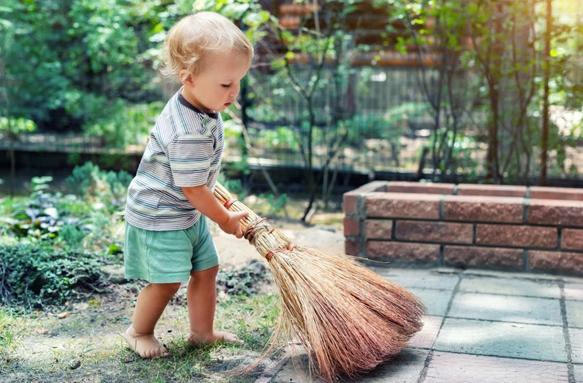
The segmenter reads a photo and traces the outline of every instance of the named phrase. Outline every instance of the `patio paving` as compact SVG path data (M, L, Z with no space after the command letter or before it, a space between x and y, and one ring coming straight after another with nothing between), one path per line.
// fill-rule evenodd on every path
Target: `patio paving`
M416 294L426 305L428 309L424 327L394 359L356 380L343 379L343 382L374 383L469 383L583 383L583 278L536 274L440 268L434 269L411 269L374 267L376 272ZM256 380L256 383L321 383L320 379L308 375L306 358L301 356L283 360Z

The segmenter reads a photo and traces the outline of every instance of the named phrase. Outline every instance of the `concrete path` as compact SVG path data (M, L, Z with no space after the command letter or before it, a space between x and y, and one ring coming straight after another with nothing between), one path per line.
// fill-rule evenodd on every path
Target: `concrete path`
M424 328L394 360L377 368L356 382L369 383L552 383L583 383L583 278L557 277L533 274L445 269L411 269L373 268L380 274L415 293L428 307ZM294 383L321 382L306 375L306 365L287 358L257 379L256 383Z

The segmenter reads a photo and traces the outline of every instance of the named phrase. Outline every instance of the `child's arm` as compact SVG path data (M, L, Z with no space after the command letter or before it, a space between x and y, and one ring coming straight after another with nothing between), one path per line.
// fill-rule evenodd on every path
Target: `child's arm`
M222 230L228 234L232 234L239 238L240 238L244 235L240 226L240 220L248 215L248 212L231 212L223 207L215 197L210 189L205 185L194 187L182 187L183 192L191 204L199 211L213 221L217 223Z

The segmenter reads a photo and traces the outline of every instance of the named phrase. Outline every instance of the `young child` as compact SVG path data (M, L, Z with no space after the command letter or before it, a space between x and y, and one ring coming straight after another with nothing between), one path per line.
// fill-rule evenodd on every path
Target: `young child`
M182 283L188 281L187 302L190 327L188 341L194 345L211 344L215 342L241 343L236 335L213 329L216 298L216 277L220 261L204 217L217 223L223 231L241 238L240 220L248 214L230 212L217 201L212 192L218 176L224 140L223 124L219 113L235 101L240 89L240 82L249 70L253 56L253 47L244 34L228 19L213 12L202 12L182 18L170 31L164 43L165 74L179 79L183 86L167 103L151 132L149 141L135 177L129 187L125 213L126 229L124 257L126 278L147 280L149 284L139 293L131 326L125 331L125 340L143 358L168 357L168 350L154 337L154 329L163 311Z

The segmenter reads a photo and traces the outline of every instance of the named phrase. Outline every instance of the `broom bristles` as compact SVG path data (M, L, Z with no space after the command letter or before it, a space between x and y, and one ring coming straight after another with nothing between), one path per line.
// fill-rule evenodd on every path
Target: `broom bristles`
M422 328L422 317L426 311L423 305L412 293L389 281L356 262L348 256L332 254L321 250L291 244L290 239L263 221L243 203L236 201L222 185L217 184L214 192L217 199L232 211L245 211L250 214L240 221L247 238L267 260L280 296L280 314L276 334L282 333L288 340L299 339L307 353L311 367L324 381L333 382L344 376L354 378L373 369L401 351L412 336Z

